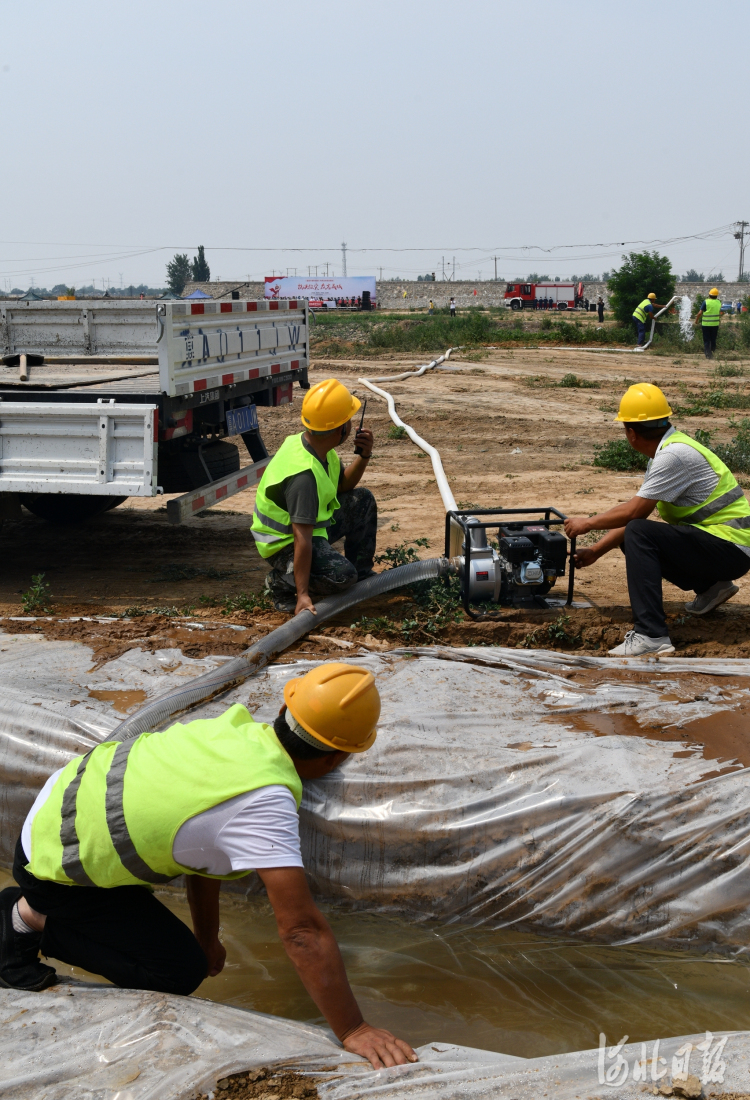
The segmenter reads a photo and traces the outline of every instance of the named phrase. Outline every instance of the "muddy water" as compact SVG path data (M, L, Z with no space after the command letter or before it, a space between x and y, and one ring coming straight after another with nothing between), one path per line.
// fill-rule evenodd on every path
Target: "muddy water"
M616 1041L626 1033L632 1042L689 1033L750 1028L750 964L624 947L591 946L514 931L490 931L412 923L388 916L330 909L326 912L341 947L354 991L369 1022L393 1029L415 1045L432 1040L448 1041L528 1057L596 1047L600 1030ZM277 939L273 915L264 899L222 899L222 938L227 950L227 966L219 977L206 980L196 993L200 996L298 1020L321 1022ZM188 908L180 891L165 890L159 896L186 922ZM56 962L58 972L91 977Z
M573 715L555 715L555 722L562 721L576 729L591 731L600 736L623 735L677 743L680 751L674 754L679 757L699 754L706 760L734 766L750 767L750 709L747 705L730 710L723 710L687 723L680 727L642 726L634 715L615 711L589 712ZM707 773L701 778L708 778L730 769L725 767ZM520 744L507 747L521 748Z
M144 702L146 698L146 692L138 689L130 690L90 690L88 696L104 702L111 702L115 711L121 714L126 714Z

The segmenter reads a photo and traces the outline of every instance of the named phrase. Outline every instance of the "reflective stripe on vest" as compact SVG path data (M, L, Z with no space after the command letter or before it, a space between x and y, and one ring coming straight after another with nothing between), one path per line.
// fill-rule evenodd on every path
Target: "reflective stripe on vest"
M326 537L334 511L339 508L337 493L340 471L340 460L335 450L328 451L326 468L303 444L303 432L286 439L266 469L257 490L253 521L251 529L259 553L266 559L294 541L293 529L289 513L274 502L268 494L268 489L278 485L295 474L308 470L314 475L318 496L318 512L313 530L313 536Z
M743 491L726 465L711 451L683 432L676 431L663 444L663 448L677 442L691 446L704 457L718 477L717 485L707 499L701 504L681 507L660 500L657 504L658 512L666 522L677 525L689 524L715 536L739 545L750 546L750 507Z
M721 301L717 298L707 298L703 304L703 315L701 319L702 326L707 327L714 327L719 325L722 306Z
M651 305L651 301L647 298L642 301L636 308L632 316L639 321L645 323L647 319L647 315L645 309L646 306Z
M171 850L177 831L188 819L234 797L268 785L286 785L300 806L302 785L290 758L269 726L254 722L245 708L236 704L218 718L174 725L162 733L146 733L126 743L105 742L66 766L33 820L29 870L39 879L83 886L112 887L122 885L165 883L183 872L195 871L176 863ZM249 868L224 876L208 876L231 879L246 874Z

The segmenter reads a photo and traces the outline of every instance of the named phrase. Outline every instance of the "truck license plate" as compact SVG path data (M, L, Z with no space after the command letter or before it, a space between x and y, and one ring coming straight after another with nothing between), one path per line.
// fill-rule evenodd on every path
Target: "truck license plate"
M234 435L242 434L249 431L258 430L258 425L257 410L255 404L250 405L226 411L227 435Z

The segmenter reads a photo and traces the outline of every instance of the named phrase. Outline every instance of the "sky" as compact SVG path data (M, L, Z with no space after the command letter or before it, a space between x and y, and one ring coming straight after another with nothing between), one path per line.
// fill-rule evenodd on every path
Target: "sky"
M649 247L669 256L678 275L689 269L736 278L739 251L731 223L750 216L747 86L750 10L747 0L634 2L512 3L501 0L380 0L376 3L231 0L129 0L125 3L0 0L0 93L3 145L0 293L16 286L165 284L165 264L177 252L193 253L203 243L214 279L247 280L274 274L342 273L341 241L347 242L347 274L411 278L434 271L472 280L537 273L563 277L612 270L626 251Z

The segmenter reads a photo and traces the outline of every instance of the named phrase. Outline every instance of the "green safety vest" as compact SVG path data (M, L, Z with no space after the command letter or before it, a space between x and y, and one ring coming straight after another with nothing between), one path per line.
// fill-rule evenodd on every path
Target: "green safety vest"
M650 299L646 298L636 308L632 316L636 319L644 323L647 321L647 315L644 307L652 304Z
M709 463L712 469L719 477L716 488L702 504L679 507L667 502L659 501L656 506L662 518L670 524L689 524L715 536L742 546L750 546L750 507L743 491L726 465L712 452L685 433L677 431L664 443L664 448L675 442L687 444L697 450Z
M271 727L254 721L244 706L236 704L217 719L200 719L184 725L179 723L160 733L147 732L128 742L106 742L67 764L32 822L32 853L28 869L36 878L71 885L107 887L164 883L181 874L197 872L176 863L171 850L177 831L188 819L234 797L270 784L286 785L300 806L303 786L293 764ZM242 870L226 876L206 876L230 879L248 873Z
M720 321L720 315L722 308L722 303L718 298L708 297L703 304L703 314L701 320L702 327L714 327L719 325Z
M327 453L327 470L316 456L308 451L303 444L303 432L286 439L266 469L258 487L251 531L261 557L268 558L294 541L292 525L289 513L272 501L267 492L269 487L278 485L290 476L306 470L311 470L315 477L318 495L318 513L312 535L326 537L334 511L340 507L337 497L340 469L340 458L334 449Z

